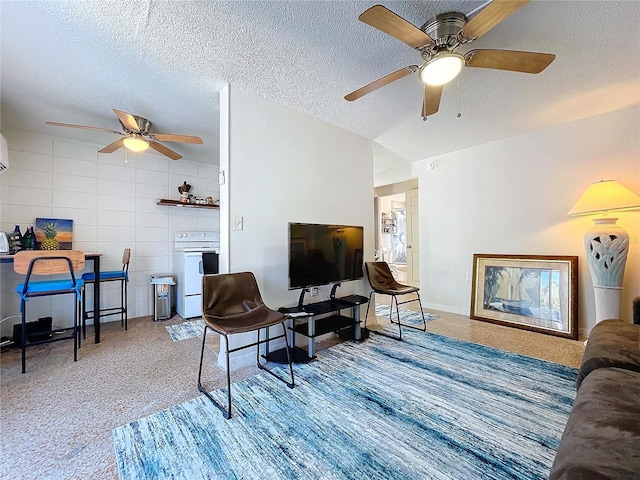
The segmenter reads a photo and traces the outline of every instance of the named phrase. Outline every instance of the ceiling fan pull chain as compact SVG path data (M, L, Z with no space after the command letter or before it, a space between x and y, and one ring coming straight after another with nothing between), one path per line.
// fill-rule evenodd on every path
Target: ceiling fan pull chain
M457 79L458 100L458 109L457 118L460 118L461 116L461 102L460 97L461 99L460 90L460 76L458 76Z

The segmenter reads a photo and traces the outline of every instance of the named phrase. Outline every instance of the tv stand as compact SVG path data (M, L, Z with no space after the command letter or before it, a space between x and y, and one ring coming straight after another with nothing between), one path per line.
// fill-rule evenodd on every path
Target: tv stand
M330 293L330 299L335 299L335 294L338 287L340 287L341 284L339 283L335 283L337 284L334 284Z
M305 363L315 359L315 338L333 332L340 334L346 334L358 341L363 340L363 334L360 325L360 305L368 303L368 298L360 295L351 295L339 298L335 298L335 290L339 284L332 289L332 295L329 300L291 307L283 307L278 310L287 316L292 322L292 326L287 328L290 332L289 344L294 346L290 351L293 363ZM265 359L278 363L287 363L286 350L283 348L272 352L266 351ZM308 350L295 346L296 334L299 334L308 338ZM351 309L351 316L342 315L341 310ZM302 299L304 295L304 290L299 298Z

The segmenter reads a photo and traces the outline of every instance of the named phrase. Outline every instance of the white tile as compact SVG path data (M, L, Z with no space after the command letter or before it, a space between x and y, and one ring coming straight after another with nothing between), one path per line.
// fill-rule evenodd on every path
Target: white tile
M122 183L134 184L136 180L135 175L135 168L127 165L116 165L101 163L98 166L98 177L102 180L114 180L124 182Z
M53 156L49 154L45 154L25 151L9 150L10 170L15 168L29 170L35 170L41 172L51 172L53 167Z
M94 161L56 156L53 163L53 172L61 174L67 174L75 176L95 178L97 174L97 170L98 164Z
M147 270L151 272L165 272L169 271L169 256L142 257L138 256L136 265L138 270Z
M11 183L3 183L3 185L11 185L19 187L32 187L44 189L51 189L52 183L52 174L49 172L43 172L31 170L26 170L10 166L9 170L2 174L2 177L6 177L6 181Z
M171 160L167 158L158 158L157 156L143 155L138 155L136 161L136 166L138 170L147 170L152 171L163 172L167 173L169 170L169 164Z
M68 141L69 140L54 139L54 143L53 147L54 151L54 156L59 157L65 157L75 159L97 161L97 148L93 145Z
M168 198L168 189L166 185L162 185L142 184L136 184L135 193L136 198L153 199L155 205L155 200L158 198ZM178 193L176 190L176 200ZM140 170L136 173L140 174Z
M53 191L53 203L54 207L82 208L95 210L97 206L97 199L98 195L93 193L66 191Z
M54 173L52 176L53 189L56 190L89 193L97 193L97 178L88 176L78 176L65 173L64 174Z
M50 207L52 200L52 191L49 189L41 189L29 187L9 186L4 186L0 191L0 198L1 204L5 206L10 205L22 205L33 206Z
M165 172L159 172L148 170L138 170L136 174L136 182L141 185L148 184L153 185L168 186L168 174Z
M74 244L76 239L83 242L95 242L97 238L97 227L92 225L78 225L76 221L74 221L73 230Z
M126 197L115 195L99 195L97 205L98 205L98 209L103 210L129 211L131 212L135 211L135 200L131 197Z
M160 213L155 214L151 213L137 213L136 216L135 224L137 228L144 227L159 227L168 228L168 218L166 214Z
M169 242L163 241L156 241L152 242L136 242L136 257L161 256L173 255L173 249Z
M198 226L197 215L190 216L172 215L169 218L169 231L173 233L181 231L194 231L198 230Z
M97 214L98 218L98 227L101 228L105 226L135 226L136 216L134 212L127 212L123 211L99 209Z
M98 181L98 193L103 194L116 195L124 197L133 197L135 194L135 186L128 182L123 182L119 180L114 180L110 179L100 178Z
M171 176L185 176L191 178L198 178L198 164L193 162L183 161L175 161L169 164L169 171Z
M134 242L136 233L135 227L125 226L101 226L97 233L98 239L98 243L105 242Z
M141 227L135 229L135 241L140 242L169 241L170 240L168 232L166 227ZM171 237L171 241L174 239Z
M135 162L131 155L127 155L127 151L126 148L122 148L111 153L98 153L98 163L102 164L119 165L127 165L135 168Z
M51 207L43 207L28 205L30 206L22 205L6 205L2 204L2 219L3 223L12 225L19 224L21 227L23 233L24 233L26 226L35 222L35 218L40 217L48 217L51 213ZM13 231L12 227L9 231Z
M200 181L207 180L214 180L216 184L218 183L219 173L219 167L216 165L210 165L212 166L206 165L198 164L198 177Z
M94 209L88 209L69 207L54 207L50 216L50 218L62 218L74 220L74 230L76 225L93 226L97 226L97 211ZM40 215L40 217L44 217L46 215Z
M96 252L97 248L96 247L96 242L76 240L75 237L75 233L74 231L73 249L85 252ZM84 271L92 271L93 267L91 262L86 262Z
M37 135L29 132L14 130L3 130L3 134L6 138L9 150L17 150L44 154L49 155L53 155L53 139L47 136Z

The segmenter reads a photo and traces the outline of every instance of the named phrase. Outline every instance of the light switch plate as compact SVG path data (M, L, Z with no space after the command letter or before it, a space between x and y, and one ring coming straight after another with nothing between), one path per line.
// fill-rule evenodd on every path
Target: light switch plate
M243 229L243 217L241 216L234 216L233 219L233 230L236 231L242 231Z

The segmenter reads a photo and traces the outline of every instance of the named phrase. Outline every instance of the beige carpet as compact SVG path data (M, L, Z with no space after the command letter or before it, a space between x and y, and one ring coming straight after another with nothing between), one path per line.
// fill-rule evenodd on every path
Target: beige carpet
M90 337L82 344L78 362L73 362L72 343L65 341L27 349L27 374L20 374L20 351L16 349L6 350L1 353L0 438L0 478L25 479L109 479L118 477L111 435L114 428L200 395L196 387L201 337L174 342L170 338L164 326L183 321L178 317L165 322L153 322L150 317L129 320L129 330L125 332L118 322L103 325L102 343L96 345ZM578 365L584 349L583 343L470 320L462 316L433 311L441 317L429 323L430 331L503 348L573 366ZM215 337L205 351L205 385L211 389L225 385L225 373L217 367ZM232 380L238 380L259 372L256 367L250 366L233 372ZM324 348L338 340L330 339L317 347ZM220 415L219 410L212 406L211 415Z

